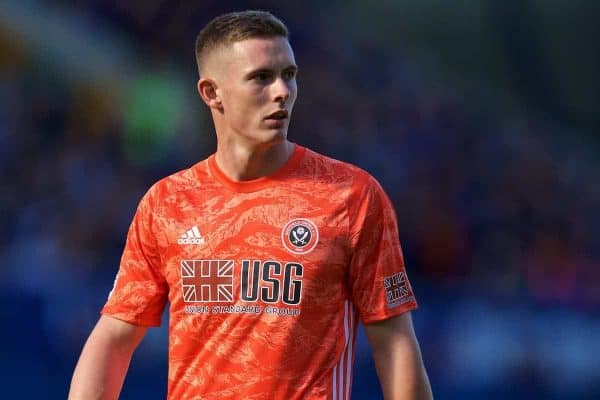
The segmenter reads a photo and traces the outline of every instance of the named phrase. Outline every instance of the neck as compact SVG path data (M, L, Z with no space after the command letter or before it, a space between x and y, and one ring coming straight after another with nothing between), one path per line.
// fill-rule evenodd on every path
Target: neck
M293 152L294 146L291 142L286 140L276 143L258 147L254 146L252 147L241 145L237 143L218 143L215 159L221 171L231 179L237 181L245 181L257 179L271 174L276 171L284 165L290 157Z

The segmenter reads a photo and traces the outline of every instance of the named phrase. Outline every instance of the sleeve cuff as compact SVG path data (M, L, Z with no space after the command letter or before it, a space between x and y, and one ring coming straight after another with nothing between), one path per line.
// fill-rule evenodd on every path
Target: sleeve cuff
M415 310L419 307L416 301L411 301L396 307L387 309L383 312L364 315L361 315L361 320L364 324L368 324L373 323L391 318L407 312Z
M115 312L108 310L104 309L99 313L102 315L110 316L110 317L118 319L122 321L130 323L134 325L149 327L157 327L161 326L161 318L150 317L144 316L137 316L121 312Z

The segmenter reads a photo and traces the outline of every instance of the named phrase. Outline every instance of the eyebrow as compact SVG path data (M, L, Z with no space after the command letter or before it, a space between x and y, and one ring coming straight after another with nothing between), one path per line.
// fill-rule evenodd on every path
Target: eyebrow
M274 68L262 67L251 70L245 76L249 78L260 73L272 73L274 70ZM282 71L293 71L297 73L299 69L297 65L293 64L290 64L290 65L282 69Z

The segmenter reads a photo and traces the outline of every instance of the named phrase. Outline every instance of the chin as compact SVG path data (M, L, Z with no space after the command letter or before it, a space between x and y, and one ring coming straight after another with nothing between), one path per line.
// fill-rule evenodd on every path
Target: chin
M269 143L270 144L278 144L287 140L287 130L279 129L281 130L271 130L266 134L259 139L259 141L265 144Z

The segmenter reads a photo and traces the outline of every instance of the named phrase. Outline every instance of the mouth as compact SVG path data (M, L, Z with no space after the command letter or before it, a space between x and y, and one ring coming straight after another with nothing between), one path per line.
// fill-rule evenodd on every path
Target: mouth
M286 110L279 110L267 116L265 119L279 120L283 120L288 118L288 111Z

